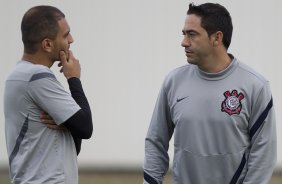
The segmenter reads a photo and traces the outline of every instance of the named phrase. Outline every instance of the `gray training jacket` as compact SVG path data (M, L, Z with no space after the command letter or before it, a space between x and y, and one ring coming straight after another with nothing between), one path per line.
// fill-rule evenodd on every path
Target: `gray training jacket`
M174 133L174 154L172 170L173 172L173 184L267 184L271 177L276 161L276 138L275 117L272 98L269 83L266 79L244 64L234 58L229 67L220 73L214 74L206 73L200 70L194 65L186 65L178 68L169 73L162 86L159 94L145 141L144 184L161 184L164 176L168 170L169 162L169 157L167 152L169 148L169 141Z

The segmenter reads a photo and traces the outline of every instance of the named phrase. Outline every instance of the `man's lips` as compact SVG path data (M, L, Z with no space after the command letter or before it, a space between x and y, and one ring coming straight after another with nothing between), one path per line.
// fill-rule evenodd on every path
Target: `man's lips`
M189 56L193 54L194 53L190 50L185 49L186 56Z
M193 53L193 51L189 49L185 49L185 52L188 53Z

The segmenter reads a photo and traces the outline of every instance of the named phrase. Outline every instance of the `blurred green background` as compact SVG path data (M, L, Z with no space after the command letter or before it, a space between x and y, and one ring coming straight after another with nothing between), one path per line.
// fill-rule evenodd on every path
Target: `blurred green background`
M98 170L84 170L79 172L79 184L141 184L142 182L143 175L142 171L110 171L102 170L104 171ZM271 182L268 184L282 184L282 172L275 172L272 177ZM8 171L4 170L3 169L0 173L0 184L9 184L9 178ZM169 173L165 178L165 180L163 184L170 184L171 182L171 174Z

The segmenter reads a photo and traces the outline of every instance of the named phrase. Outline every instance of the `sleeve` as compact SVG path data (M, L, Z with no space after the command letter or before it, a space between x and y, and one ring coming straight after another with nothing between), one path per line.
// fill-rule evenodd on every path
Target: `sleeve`
M74 141L75 146L77 155L79 155L79 154L81 150L82 139L74 137L75 136L72 136Z
M64 122L81 109L79 106L72 97L55 78L56 77L49 77L53 75L47 75L44 73L40 73L42 77L33 77L29 83L29 87L28 92L31 98L41 109L49 114L59 126L61 124ZM43 77L46 76L48 77Z
M247 158L247 174L242 184L267 184L272 176L273 171L275 167L277 155L277 149L276 126L275 115L272 96L270 91L269 82L263 88L260 93L252 109L252 113L250 119L250 125L249 132L250 136L251 144L250 152Z
M82 141L82 138L90 138L92 134L93 130L91 111L88 101L84 93L80 79L76 78L72 78L68 79L69 88L74 99L81 108L78 112L65 122L64 123L64 124L71 132L75 145L77 153L77 155L80 153ZM83 126L79 123L77 122L83 122ZM77 135L77 134L81 132L81 135ZM77 116L79 117L78 121L76 117ZM79 114L77 113L80 112Z
M168 157L169 142L172 136L174 129L174 125L171 118L170 109L168 104L167 95L163 86L157 100L148 131L145 141L145 158L143 167L144 171L144 177L143 184L158 184L162 183L163 178L167 171L169 166L169 155Z
M68 80L69 85L72 96L77 103L81 108L80 110L63 123L71 132L73 136L73 137L78 138L84 139L88 139L91 137L93 130L92 120L91 111L89 104L83 90L80 80L77 78L72 78Z

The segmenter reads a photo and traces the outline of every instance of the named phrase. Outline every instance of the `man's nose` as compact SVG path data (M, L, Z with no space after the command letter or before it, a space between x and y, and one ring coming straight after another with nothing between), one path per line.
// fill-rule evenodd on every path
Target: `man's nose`
M182 48L183 47L189 47L191 44L190 39L186 36L185 35L181 43Z

